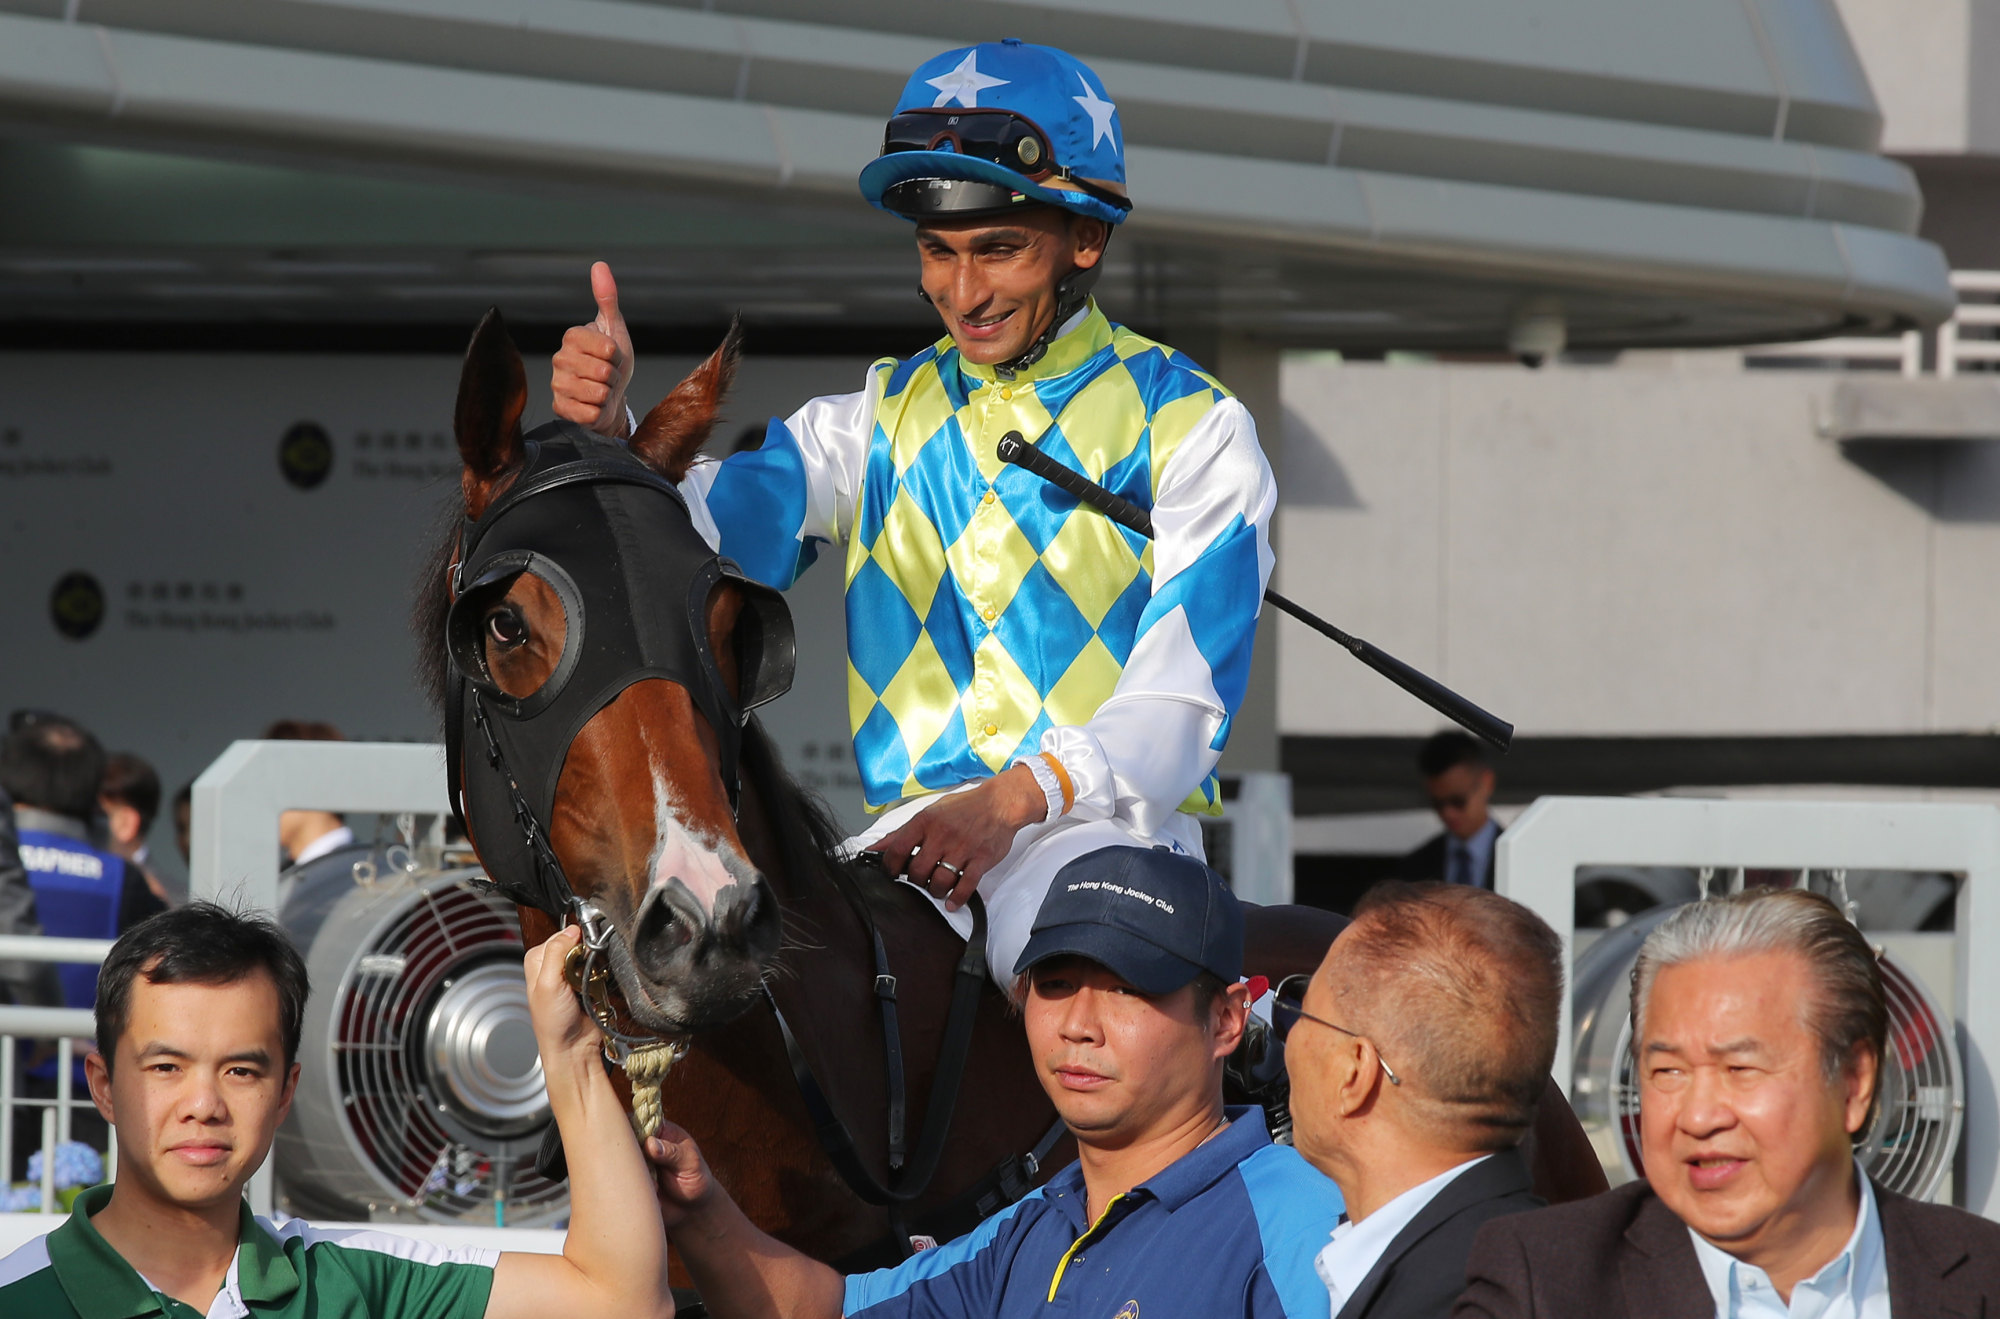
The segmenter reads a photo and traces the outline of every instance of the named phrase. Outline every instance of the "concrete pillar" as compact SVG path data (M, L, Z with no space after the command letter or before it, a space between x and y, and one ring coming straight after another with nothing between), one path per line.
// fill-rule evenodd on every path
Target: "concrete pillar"
M1248 687L1221 762L1224 772L1276 771L1280 768L1277 691L1277 612L1264 606ZM1242 401L1255 419L1264 452L1280 478L1284 416L1280 388L1281 349L1274 345L1226 333L1219 338L1212 371ZM1278 538L1275 519L1269 531L1274 547Z

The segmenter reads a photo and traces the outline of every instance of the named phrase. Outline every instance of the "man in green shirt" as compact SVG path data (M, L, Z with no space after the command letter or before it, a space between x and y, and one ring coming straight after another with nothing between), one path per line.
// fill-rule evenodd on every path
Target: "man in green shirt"
M561 971L576 931L566 931L525 955L530 1005L553 1112L569 1158L574 1212L563 1256L438 1247L376 1231L321 1232L300 1221L254 1218L241 1190L264 1160L293 1097L301 1066L295 1057L308 987L305 966L282 932L268 921L197 902L149 919L122 936L102 966L96 1003L98 1050L86 1059L92 1098L119 1135L117 1181L84 1192L67 1222L0 1261L0 1316L50 1319L247 1319L264 1316L306 1319L544 1319L561 1313L671 1319L673 1308L654 1182L600 1061L598 1034L579 1011Z

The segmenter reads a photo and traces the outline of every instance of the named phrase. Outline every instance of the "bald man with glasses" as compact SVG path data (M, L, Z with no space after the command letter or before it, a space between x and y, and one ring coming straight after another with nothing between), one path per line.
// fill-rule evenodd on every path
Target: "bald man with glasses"
M1563 978L1562 944L1552 930L1528 909L1484 889L1432 883L1396 884L1374 889L1314 974L1284 981L1274 1003L1274 1027L1285 1041L1296 1149L1340 1187L1347 1213L1315 1260L1329 1294L1329 1319L1444 1319L1465 1283L1465 1263L1478 1229L1492 1218L1542 1207L1518 1147L1532 1125L1554 1055Z

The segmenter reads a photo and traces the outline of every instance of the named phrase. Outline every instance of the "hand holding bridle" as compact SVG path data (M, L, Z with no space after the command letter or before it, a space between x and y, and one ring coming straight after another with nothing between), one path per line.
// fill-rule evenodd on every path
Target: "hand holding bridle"
M956 911L969 900L984 875L1007 855L1020 828L1043 821L1048 809L1046 796L1029 769L1017 765L972 789L943 796L876 844L885 873L905 876Z
M617 287L608 263L598 262L591 267L591 283L599 314L591 324L574 326L565 333L562 345L552 360L553 411L559 417L618 439L627 435L626 393L633 375L634 355L629 331L618 305Z
M584 1072L600 1066L598 1055L603 1043L599 1028L584 1013L564 971L566 956L577 944L580 932L573 927L558 931L546 941L525 951L524 968L532 1026L546 1072L558 1074L565 1060Z

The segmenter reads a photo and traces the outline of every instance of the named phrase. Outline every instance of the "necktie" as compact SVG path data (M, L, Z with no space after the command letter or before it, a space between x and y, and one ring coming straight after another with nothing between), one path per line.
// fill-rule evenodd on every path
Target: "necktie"
M1471 874L1471 858L1469 850L1462 840L1453 839L1450 847L1447 883L1469 886L1476 883Z

